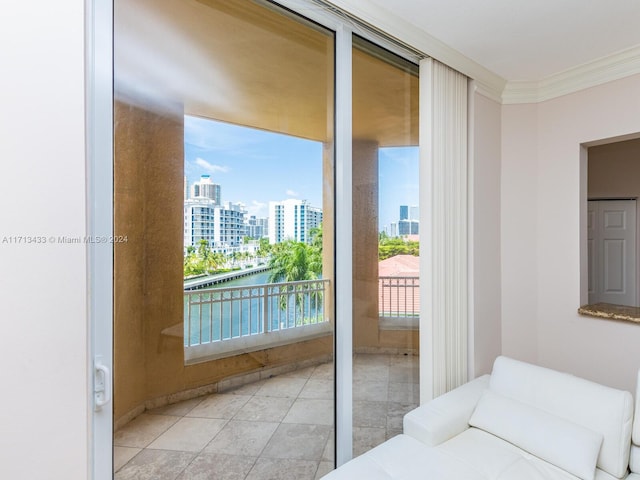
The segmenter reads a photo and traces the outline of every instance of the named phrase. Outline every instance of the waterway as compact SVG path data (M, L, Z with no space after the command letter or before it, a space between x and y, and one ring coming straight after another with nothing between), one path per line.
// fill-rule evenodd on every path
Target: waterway
M276 296L266 295L269 271L258 273L226 281L205 289L185 292L184 320L185 328L185 346L219 341L254 334L264 333L265 323L264 315L268 315L267 322L271 331L294 327L302 322L315 323L323 320L322 301L310 302L307 294L298 295L298 304L294 295ZM305 298L300 308L300 298ZM235 288L254 286L256 288Z

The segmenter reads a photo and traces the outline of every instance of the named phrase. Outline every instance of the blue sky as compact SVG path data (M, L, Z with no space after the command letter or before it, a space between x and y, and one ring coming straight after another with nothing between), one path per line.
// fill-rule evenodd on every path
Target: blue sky
M222 201L240 202L245 204L250 214L260 217L268 217L268 202L295 198L308 200L312 206L322 207L322 143L190 116L185 116L185 174L190 185L204 174L210 175L213 182L221 185ZM380 227L398 219L400 204L418 205L417 173L418 159L417 148L389 148L380 150Z

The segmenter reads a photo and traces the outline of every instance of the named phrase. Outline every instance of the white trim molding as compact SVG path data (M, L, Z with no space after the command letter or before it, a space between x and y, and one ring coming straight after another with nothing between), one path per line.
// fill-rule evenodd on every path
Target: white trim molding
M467 76L476 80L480 86L478 93L496 101L500 101L506 82L503 78L434 37L422 29L395 14L392 10L387 9L370 2L362 2L362 0L330 0L331 4L357 18L364 23L380 31L412 49L423 53L425 57L432 57Z
M502 104L538 103L633 75L640 74L640 46L636 46L605 57L592 61L553 75L539 81L512 81L508 82L502 95Z

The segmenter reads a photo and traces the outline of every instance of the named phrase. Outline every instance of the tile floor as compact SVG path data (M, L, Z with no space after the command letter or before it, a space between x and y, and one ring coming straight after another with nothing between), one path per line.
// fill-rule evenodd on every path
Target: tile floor
M333 406L333 363L310 367L246 385L230 390L182 402L143 413L114 434L114 467L116 480L203 480L208 479L235 480L311 480L320 478L333 468L334 457ZM402 431L402 416L418 404L418 357L401 355L356 354L354 358L354 455L358 455Z

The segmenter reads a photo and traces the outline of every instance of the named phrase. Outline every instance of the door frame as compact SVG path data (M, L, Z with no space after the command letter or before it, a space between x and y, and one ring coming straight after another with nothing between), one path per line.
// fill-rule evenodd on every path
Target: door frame
M86 30L87 166L88 236L113 238L113 0L86 0ZM90 459L90 478L97 480L113 479L113 405L111 395L113 365L113 244L107 243L89 243L88 262L88 274L90 289L87 308L89 321L89 365ZM299 14L336 32L336 103L335 107L336 191L336 238L351 238L352 228L351 201L352 197L351 78L351 54L353 26L356 25L358 35L416 64L423 57L392 41L355 20L341 18L325 9L309 9ZM340 465L352 458L352 251L351 242L336 242L336 249L336 292L335 365L341 365L336 370L336 465ZM106 403L97 409L94 401L95 373L97 364L105 369L99 374L105 381ZM300 0L278 0L277 3L295 12L301 9ZM420 369L424 371L432 366L421 356Z
M113 479L113 411L112 392L113 352L113 244L107 240L113 237L113 7L112 1L90 0L86 2L86 106L86 137L88 235L92 238L102 238L104 242L87 242L87 273L89 289L87 302L88 328L88 377L89 446L89 477L95 480ZM96 389L101 397L96 401Z

